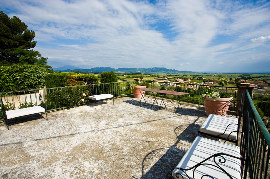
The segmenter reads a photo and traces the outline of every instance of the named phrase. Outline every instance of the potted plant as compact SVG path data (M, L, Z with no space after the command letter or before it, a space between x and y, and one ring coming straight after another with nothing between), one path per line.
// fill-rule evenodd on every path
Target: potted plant
M147 87L145 86L134 86L133 88L133 92L134 98L139 98L139 100L144 93L144 91L140 90Z
M204 103L205 111L207 115L211 114L215 114L224 116L226 115L230 105L231 105L231 100L232 102L233 97L229 97L225 92L222 96L219 92L215 92L214 91L210 92L207 92L201 96L204 98Z
M133 94L135 98L139 98L139 100L142 96L143 94L144 96L145 91L143 91L140 89L147 88L148 84L148 83L143 81L142 83L141 80L142 80L142 76L140 79L140 82L138 81L135 82L135 86L133 88Z

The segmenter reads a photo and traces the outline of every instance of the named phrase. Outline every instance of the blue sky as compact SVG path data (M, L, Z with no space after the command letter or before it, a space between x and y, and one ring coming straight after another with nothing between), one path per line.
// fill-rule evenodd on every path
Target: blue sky
M82 68L88 68L104 66L116 68L129 67L164 67L180 70L224 72L270 72L270 2L262 0L255 1L219 0L155 0L148 1L142 0L36 0L0 0L0 9L10 16L15 15L27 24L30 29L36 32L35 40L38 42L36 48L44 57L48 57L48 64L54 67L60 67L66 65L70 65Z

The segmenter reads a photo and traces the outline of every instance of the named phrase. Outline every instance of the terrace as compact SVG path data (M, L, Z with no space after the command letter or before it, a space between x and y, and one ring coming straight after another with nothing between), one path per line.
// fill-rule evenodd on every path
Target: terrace
M39 116L27 117L14 121L9 130L2 126L0 128L0 150L1 166L0 173L3 178L172 178L172 172L191 145L198 134L198 130L207 117L205 113L202 105L197 105L181 102L181 107L174 111L173 108L178 106L177 100L173 102L168 109L153 107L148 103L140 105L139 100L131 97L122 97L114 100L114 105L112 100L105 102L89 103L67 109L55 110L51 110L47 115L47 120ZM46 105L57 108L57 105L48 104Z
M39 177L46 178L60 177L61 178L93 178L139 178L143 177L147 178L164 176L166 178L170 176L172 170L180 160L183 155L197 135L197 130L206 117L203 112L196 107L187 105L182 111L177 113L167 110L155 110L145 107L140 107L137 101L128 97L115 100L114 106L111 101L105 103L87 105L59 111L48 113L48 120L42 119L28 121L13 125L9 131L3 125L1 128L1 142L0 146L1 168L1 174L9 178L22 178L26 177L35 178Z

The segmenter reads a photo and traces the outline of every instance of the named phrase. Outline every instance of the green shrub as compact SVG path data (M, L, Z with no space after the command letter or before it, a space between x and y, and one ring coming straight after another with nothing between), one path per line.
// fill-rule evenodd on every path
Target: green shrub
M80 74L72 73L59 72L55 73L51 73L47 75L46 74L45 80L46 78L46 83L45 83L47 88L59 87L72 86L90 84L97 83L98 81L98 77L93 74L84 74L78 73Z
M98 83L98 77L96 75L92 74L84 74L80 73L78 74L74 74L70 76L70 78L76 80L78 83L78 85L89 84L93 84Z
M37 89L41 87L44 87L45 83L45 76L47 73L47 69L41 66L37 65L13 65L9 66L0 66L0 91L3 92L14 91L18 91L30 89Z
M59 73L50 73L45 76L45 83L47 88L59 87L63 87L67 86L67 81L69 74L67 73L57 72Z
M129 95L133 94L132 93L132 89L133 87L131 83L130 82L126 82L126 84L122 84L120 85L124 88L123 93Z
M68 86L70 87L58 88L48 89L47 92L47 97L46 104L43 104L43 106L47 105L47 110L61 108L66 107L68 108L85 104L87 103L89 94L88 90L88 86L74 86L76 87Z
M262 114L263 113L264 115L269 117L270 115L270 110L269 112L270 106L270 95L264 94L254 94L253 97L253 101L258 111L258 113L260 109Z
M114 71L110 71L112 72L105 72L101 73L101 81L100 79L101 83L106 83L117 82L118 80L117 76Z
M263 113L264 115L269 117L270 115L270 109L269 111L270 107L270 101L260 101L258 102L256 107L259 107L256 109L260 108L260 109Z

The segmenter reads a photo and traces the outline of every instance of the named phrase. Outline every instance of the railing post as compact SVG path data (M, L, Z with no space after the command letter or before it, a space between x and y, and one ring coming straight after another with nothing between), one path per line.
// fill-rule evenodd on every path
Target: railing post
M236 112L238 116L239 114L239 113L241 102L241 98L243 95L243 99L245 99L246 92L246 88L248 90L251 97L252 97L252 92L254 88L254 86L251 86L250 83L239 83L241 84L237 85L238 90L237 95L237 108ZM244 105L243 103L242 105Z

